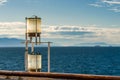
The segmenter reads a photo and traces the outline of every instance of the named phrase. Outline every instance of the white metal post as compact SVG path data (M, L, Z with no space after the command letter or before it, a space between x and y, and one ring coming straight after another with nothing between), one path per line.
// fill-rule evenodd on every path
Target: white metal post
M50 72L50 42L48 42L48 72Z
M26 36L26 40L25 45L26 43L25 54L25 71L28 71L28 44L27 37L27 33L24 35Z
M32 41L31 45L32 43L32 46L31 51L33 55L34 53L34 43Z
M37 60L37 54L35 54L36 56L36 72L38 72L37 69L37 63L38 65Z
M26 29L25 36L26 40L25 45L26 46L25 49L25 71L28 71L28 43L27 36L28 38L27 29L27 17L26 19Z
M25 51L25 70L27 73L28 69L28 51Z

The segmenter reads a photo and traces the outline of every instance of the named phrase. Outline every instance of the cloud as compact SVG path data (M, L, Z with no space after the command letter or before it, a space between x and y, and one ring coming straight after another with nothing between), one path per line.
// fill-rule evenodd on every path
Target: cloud
M116 12L120 12L120 7L114 7L110 9L109 10Z
M76 46L92 45L98 45L99 42L99 45L120 45L119 43L120 41L120 35L119 37L120 32L120 28L115 27L113 28L99 28L101 27L96 25L80 26L75 26L65 25L61 26L57 25L44 25L40 26L42 27L42 33L41 37L42 37L41 39L45 41L50 41L54 43L55 45L68 46L74 46L78 45ZM25 37L25 23L23 22L0 22L0 38L5 38L3 37L12 38L17 38L24 39ZM115 26L117 26L116 24Z
M87 26L72 26L66 25L64 26L49 26L45 28L42 29L44 29L43 32L43 36L41 37L51 39L56 39L62 41L61 43L62 45L62 42L67 43L70 45L72 45L74 42L74 44L78 44L78 43L82 45L84 44L82 43L91 43L91 44L95 43L96 43L97 46L97 43L105 43L109 45L115 45L119 44L120 40L120 35L119 37L120 31L120 29L118 28L100 28L96 26L91 25ZM62 39L65 41L60 40ZM89 44L87 44L89 45L91 45ZM100 44L102 45L104 44Z
M118 4L119 5L120 4L120 0L100 0L103 2L111 5Z
M91 5L89 6L98 7L103 7L103 4L102 6L100 2L96 2L88 5Z
M88 5L95 7L103 7L108 9L109 10L116 12L120 12L120 0L99 0L95 2Z
M0 22L0 37L7 37L18 38L22 38L25 33L25 23L23 22Z
M102 7L102 5L96 4L88 4L95 7Z
M0 5L2 5L8 1L6 0L0 0Z

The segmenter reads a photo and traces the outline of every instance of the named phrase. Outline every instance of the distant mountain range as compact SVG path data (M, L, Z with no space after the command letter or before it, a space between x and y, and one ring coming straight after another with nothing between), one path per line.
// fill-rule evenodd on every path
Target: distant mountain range
M10 38L0 38L0 47L25 47L25 44L21 42L25 42L26 41L22 39ZM79 46L82 45L87 46L91 46L91 45L96 47L105 46L109 46L109 44L102 42L97 42L95 43L83 43L79 44ZM56 46L54 45L52 44L52 46ZM44 46L46 45L41 45ZM58 46L58 45L57 44L57 46Z
M12 38L0 38L0 47L25 47L25 43L22 43L26 41L22 39ZM42 45L43 47L47 45Z
M25 46L25 44L21 43L25 41L21 39L11 38L0 38L0 47L21 47Z

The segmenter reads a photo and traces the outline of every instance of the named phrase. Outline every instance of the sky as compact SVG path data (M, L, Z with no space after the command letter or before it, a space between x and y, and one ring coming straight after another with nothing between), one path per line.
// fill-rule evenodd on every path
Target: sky
M120 0L0 0L0 38L5 38L3 37L9 38L13 38L24 39L25 29L25 17L31 17L35 15L42 18L42 22L41 26L42 30L42 41L48 41L53 42L54 47L55 46L99 46L97 45L104 46L120 46L120 35L119 37L120 31Z

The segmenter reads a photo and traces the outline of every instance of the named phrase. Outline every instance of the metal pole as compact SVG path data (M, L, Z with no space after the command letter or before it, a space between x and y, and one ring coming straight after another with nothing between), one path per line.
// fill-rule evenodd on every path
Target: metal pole
M32 41L31 45L32 43L32 46L31 51L33 55L34 53L34 43Z
M41 33L39 33L39 46L41 41L40 38L41 40L40 36L41 38Z
M36 73L37 71L37 53L36 55Z
M25 51L25 70L27 73L28 69L28 51Z
M35 35L36 39L36 46L37 44L37 16L35 16L36 22L36 31Z
M25 55L25 61L24 59L25 63L25 71L28 71L28 44L27 35L28 37L27 30L27 17L26 20L26 33L25 34L26 42Z
M50 42L48 42L48 72L50 72Z

